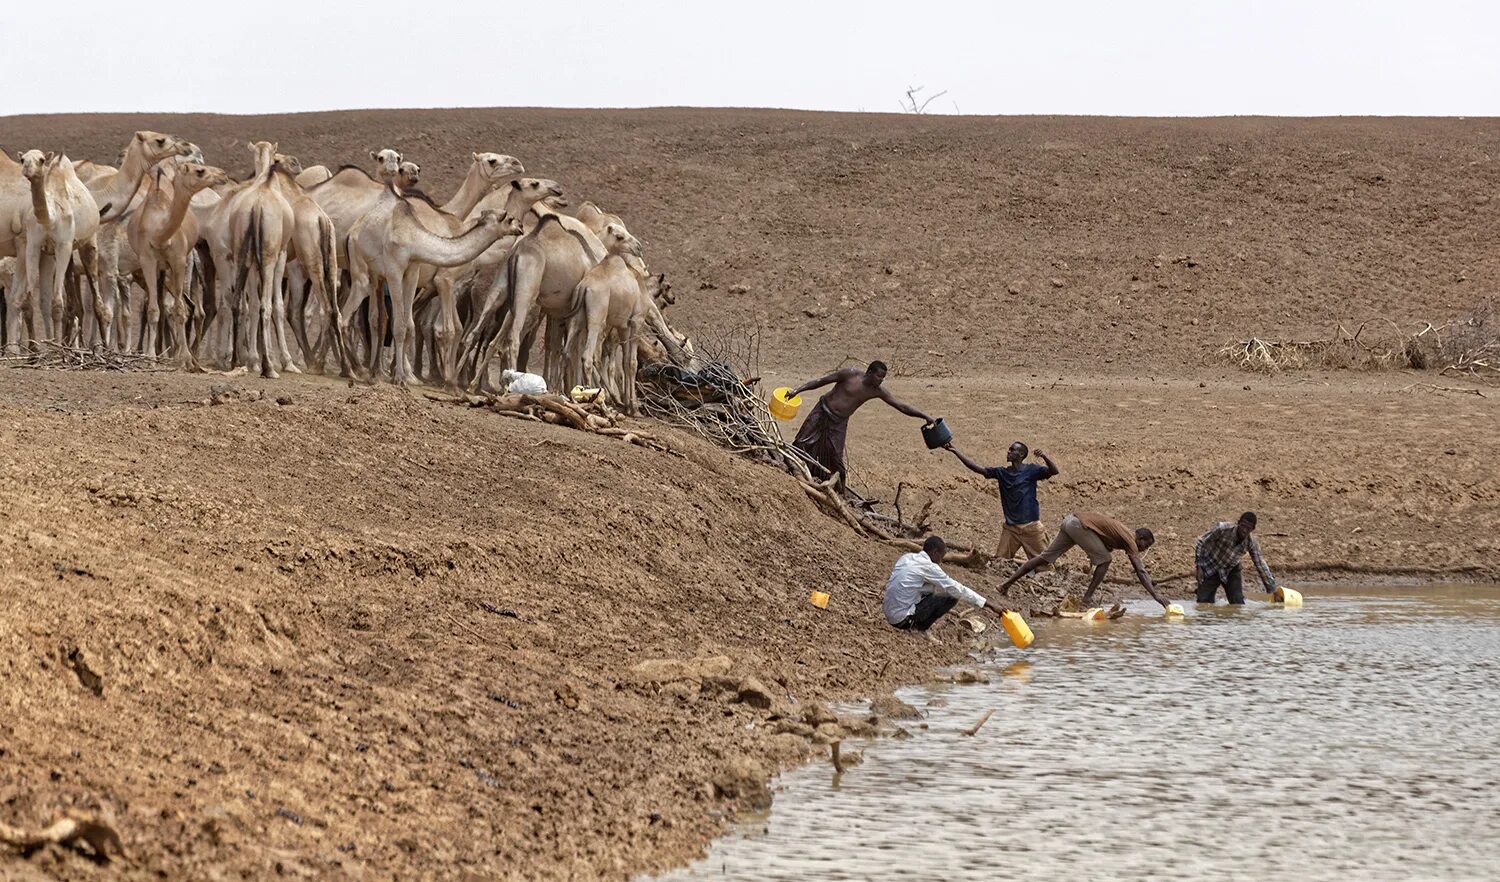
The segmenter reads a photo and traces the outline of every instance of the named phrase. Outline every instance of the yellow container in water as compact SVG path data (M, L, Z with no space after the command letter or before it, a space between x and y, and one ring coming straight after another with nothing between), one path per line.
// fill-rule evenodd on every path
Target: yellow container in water
M1291 608L1303 607L1303 598L1299 591L1283 586L1278 586L1272 596L1272 603L1282 604L1286 607Z
M1089 622L1102 622L1108 620L1107 611L1103 608L1090 608L1083 613L1083 620Z
M826 609L830 601L830 596L827 592L813 591L810 596L810 603L816 607L822 609Z
M793 420L796 416L802 400L800 396L788 398L790 387L781 387L774 390L769 406L770 413L778 420L787 421Z
M1025 649L1030 646L1034 639L1033 633L1021 615L1014 611L1004 611L1001 616L1002 626L1016 647Z
M1185 610L1179 605L1175 603L1170 603L1165 610L1165 614L1167 618L1179 618L1185 616Z

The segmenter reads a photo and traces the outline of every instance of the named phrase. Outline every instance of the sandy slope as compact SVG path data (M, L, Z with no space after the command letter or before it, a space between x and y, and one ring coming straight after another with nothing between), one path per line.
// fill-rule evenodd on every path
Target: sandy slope
M915 679L964 652L953 631L938 649L880 626L875 594L894 555L823 518L789 480L679 438L684 458L322 379L228 381L271 397L207 406L213 376L58 374L0 368L0 820L36 825L62 804L103 801L117 813L133 857L122 869L102 869L61 851L0 861L0 876L226 878L284 873L357 878L616 878L685 860L721 827L739 778L803 756L807 738L775 732L774 713ZM1091 508L1154 527L1164 541L1149 562L1164 577L1186 572L1190 540L1214 519L1257 508L1273 565L1294 575L1374 573L1450 579L1500 576L1497 398L1409 389L1430 376L1307 372L1269 380L1203 364L1204 355L1232 336L1319 333L1337 320L1382 313L1402 321L1453 316L1496 287L1493 121L1201 121L912 119L736 111L502 111L391 112L267 117L75 117L4 119L0 147L54 146L106 160L137 126L177 132L240 171L246 138L273 137L308 161L356 161L368 148L393 144L423 164L433 192L446 195L470 149L501 149L625 216L684 294L673 319L689 331L760 322L768 377L800 380L850 355L892 360L896 393L948 418L966 450L992 460L1017 436L1054 453L1064 473L1043 490L1044 519ZM860 484L886 498L904 480L903 506L937 496L935 524L958 538L993 539L994 492L943 454L921 450L914 422L874 407L857 416L850 446ZM628 670L642 660L722 655L777 695L778 709L760 710L707 690L638 686ZM813 586L835 591L827 614L804 603ZM103 677L100 697L81 683L76 659Z

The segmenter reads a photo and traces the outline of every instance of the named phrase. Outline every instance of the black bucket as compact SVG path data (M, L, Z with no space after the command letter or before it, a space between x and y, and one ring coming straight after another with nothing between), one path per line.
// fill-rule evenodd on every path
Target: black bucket
M929 425L923 426L922 433L924 441L928 449L937 449L951 442L953 437L952 433L945 424L944 419L940 418Z

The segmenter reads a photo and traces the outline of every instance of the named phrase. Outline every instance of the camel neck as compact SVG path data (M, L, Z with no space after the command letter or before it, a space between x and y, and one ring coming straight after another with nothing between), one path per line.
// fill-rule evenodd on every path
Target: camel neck
M477 223L464 233L452 238L440 236L425 229L407 207L413 257L421 262L440 267L456 266L474 260L498 239L495 231Z
M31 197L34 211L37 221L44 226L50 226L52 222L46 195L46 185L51 172L45 168L29 179Z
M178 182L173 187L167 222L162 232L153 244L160 246L164 244L176 234L181 226L190 208L193 192ZM154 188L160 186L158 182L153 184Z
M442 206L442 210L460 219L466 218L487 192L486 182L480 172L479 162L473 162L459 189L451 199Z

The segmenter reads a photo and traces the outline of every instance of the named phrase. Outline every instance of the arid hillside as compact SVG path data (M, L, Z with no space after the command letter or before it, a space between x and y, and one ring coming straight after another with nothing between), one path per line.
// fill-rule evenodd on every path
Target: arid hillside
M816 703L857 698L923 679L976 647L958 623L939 625L940 646L885 626L879 592L898 552L822 514L791 478L656 425L678 455L336 378L46 371L0 364L0 824L37 829L61 809L103 809L115 819L130 855L107 866L54 846L24 858L0 845L0 879L622 879L686 862L743 807L762 802L766 777L854 730L826 720ZM1157 531L1147 563L1175 598L1186 596L1193 540L1216 521L1254 508L1271 565L1316 600L1316 579L1500 579L1500 390L1419 372L1308 370L1263 377L1209 360L1224 342L1251 335L1317 338L1343 320L1448 321L1500 290L1499 122L1491 120L1179 120L923 118L727 110L564 111L519 109L355 112L262 117L139 115L0 119L0 146L109 160L138 127L178 133L237 174L248 170L247 139L272 139L307 163L365 163L368 149L393 146L422 165L427 191L446 197L473 150L502 151L624 217L681 295L667 316L689 334L757 326L765 387L804 380L849 358L890 360L894 394L948 420L965 452L993 464L1016 437L1053 454L1063 471L1040 491L1048 531L1067 511L1100 511ZM934 530L991 548L998 534L995 486L921 444L917 422L876 403L853 418L849 448L855 484L888 503L899 486L909 513L930 502ZM1077 585L1083 559L1076 554L1016 602ZM994 589L1007 569L953 571L978 589ZM833 593L826 612L806 602L812 589Z
M534 175L548 177L622 215L646 242L652 263L679 284L679 322L765 325L770 363L811 365L848 355L885 358L910 372L943 374L1002 366L1070 365L1137 373L1194 366L1227 340L1250 336L1325 336L1336 322L1382 317L1405 323L1452 318L1500 291L1499 121L1488 119L1224 119L976 118L684 109L617 111L491 109L348 112L246 117L165 114L16 117L0 122L0 145L13 152L35 146L99 160L111 160L135 128L167 130L200 144L209 160L241 173L249 168L246 140L270 139L308 163L368 163L367 151L390 145L421 164L428 192L450 194L475 149L511 153Z

